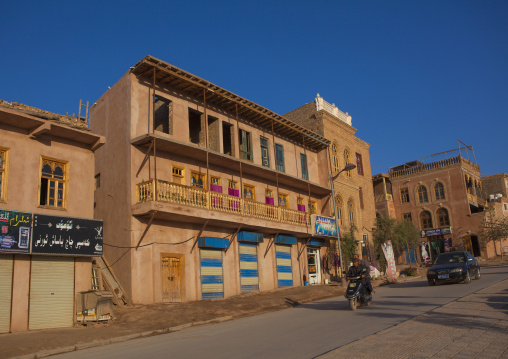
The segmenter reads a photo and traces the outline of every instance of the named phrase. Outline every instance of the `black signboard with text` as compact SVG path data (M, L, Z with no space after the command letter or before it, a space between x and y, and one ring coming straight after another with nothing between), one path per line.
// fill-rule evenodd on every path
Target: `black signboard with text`
M31 250L32 254L49 254L79 256L102 256L103 236L103 221L101 220L54 216L34 214L32 243Z
M30 213L7 210L0 210L0 253L29 253L30 249L30 237L32 222L32 214Z

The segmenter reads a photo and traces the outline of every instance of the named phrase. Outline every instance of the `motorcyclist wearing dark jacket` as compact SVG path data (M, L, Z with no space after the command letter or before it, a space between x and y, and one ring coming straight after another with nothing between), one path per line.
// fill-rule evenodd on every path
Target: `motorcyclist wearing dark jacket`
M353 258L353 266L350 266L347 274L347 278L355 277L357 276L361 276L362 283L366 284L365 280L367 272L367 268L364 265L360 264L360 262L358 258Z
M363 259L362 258L361 260L359 255L355 253L353 256L353 262L355 258L359 260L359 265L361 265L365 267L366 269L365 283L367 286L368 291L369 289L370 294L373 294L374 292L370 277L370 266L369 262Z

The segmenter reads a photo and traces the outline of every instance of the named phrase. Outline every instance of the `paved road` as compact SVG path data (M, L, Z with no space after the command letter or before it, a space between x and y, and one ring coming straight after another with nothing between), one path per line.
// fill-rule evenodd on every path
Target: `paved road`
M219 358L311 358L328 353L364 337L377 333L419 315L502 281L508 277L508 266L483 268L481 280L474 280L469 284L456 284L431 287L423 280L416 280L377 289L373 305L353 312L349 311L347 301L342 297L316 302L277 312L220 323L190 328L182 331L59 355L54 358L114 358L167 357L190 358L206 357L210 359Z

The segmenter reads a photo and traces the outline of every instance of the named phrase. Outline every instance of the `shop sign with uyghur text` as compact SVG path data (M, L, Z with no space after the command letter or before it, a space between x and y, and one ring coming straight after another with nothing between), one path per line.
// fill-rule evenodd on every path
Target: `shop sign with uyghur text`
M313 214L311 217L311 222L314 229L314 235L328 236L333 237L337 237L337 227L334 218L320 216Z
M0 253L29 253L30 249L30 238L32 222L32 214L30 213L7 210L0 210L0 227L1 231L0 236Z
M101 220L54 216L35 214L33 226L32 254L39 254L69 255L73 256L101 256L103 243L103 221Z
M421 233L421 237L427 237L441 235L451 234L452 232L452 230L450 226L446 226L448 227L437 228L428 230L422 230Z

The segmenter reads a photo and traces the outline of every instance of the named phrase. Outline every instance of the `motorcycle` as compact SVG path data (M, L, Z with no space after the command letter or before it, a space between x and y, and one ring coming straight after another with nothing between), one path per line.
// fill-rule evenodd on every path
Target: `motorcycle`
M369 306L371 303L373 298L367 289L366 285L362 280L362 275L353 277L349 277L349 283L345 294L345 298L349 300L349 306L352 311L356 310L358 306L362 305Z

